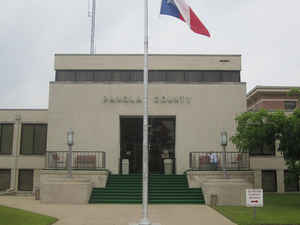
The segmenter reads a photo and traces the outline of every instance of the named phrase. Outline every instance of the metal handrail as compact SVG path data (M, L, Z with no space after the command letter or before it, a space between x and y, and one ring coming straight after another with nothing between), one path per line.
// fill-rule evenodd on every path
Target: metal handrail
M72 168L75 169L102 169L106 168L106 153L102 151L73 151L72 154ZM51 169L67 169L67 157L68 151L48 151L46 154L46 168Z
M225 159L226 159L224 162L224 152L190 152L189 155L189 165L191 169L196 170L204 170L208 171L219 170L223 170L224 168L227 170L248 170L250 167L250 160L249 155L248 153L240 152L226 152Z

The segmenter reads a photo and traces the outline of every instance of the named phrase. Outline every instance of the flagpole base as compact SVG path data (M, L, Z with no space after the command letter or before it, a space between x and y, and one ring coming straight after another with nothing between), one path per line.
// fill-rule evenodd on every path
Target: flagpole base
M149 218L143 218L139 223L138 225L151 225L151 222L147 219Z

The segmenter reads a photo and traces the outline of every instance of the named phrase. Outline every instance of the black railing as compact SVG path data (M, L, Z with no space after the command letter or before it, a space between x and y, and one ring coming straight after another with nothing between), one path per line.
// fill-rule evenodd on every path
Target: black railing
M250 167L249 153L231 152L226 152L225 154L222 152L190 152L190 168L194 170L204 170L208 171L219 170L223 170L224 168L228 170L248 170Z
M73 151L72 154L72 168L75 169L103 169L107 166L105 165L106 157L105 152L101 151ZM48 151L47 154L46 163L47 163L46 167L49 169L67 169L68 162L67 160L68 152L66 151Z

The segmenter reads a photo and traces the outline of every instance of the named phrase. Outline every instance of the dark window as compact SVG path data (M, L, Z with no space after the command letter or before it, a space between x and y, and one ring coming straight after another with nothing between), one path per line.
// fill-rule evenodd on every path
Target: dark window
M13 124L0 124L0 154L10 154L12 153L13 139Z
M151 81L166 81L166 71L149 71L149 77L148 79L151 83Z
M166 81L177 82L181 82L185 80L184 71L167 71L166 74Z
M111 75L111 71L95 71L95 81L111 81L112 79Z
M295 172L289 171L284 171L284 178L285 188L285 192L298 192L299 190L299 180L298 176Z
M56 74L56 81L76 81L76 72L74 71L67 71L61 70L63 71L57 71Z
M80 81L92 81L96 80L94 78L94 72L92 71L77 71L77 75L76 77L77 79L75 80Z
M47 132L47 124L23 124L22 127L22 133L21 150L21 154L30 154L28 155L37 154L43 154L46 152Z
M149 81L152 82L240 82L240 71L211 71L189 70L149 70ZM124 82L132 82L143 81L143 71L141 70L81 70L56 70L56 81L88 81L103 82L107 81Z
M274 143L269 145L270 144L264 144L263 146L256 148L250 152L250 155L253 156L274 156L275 154L275 141Z
M294 110L296 107L296 101L286 101L284 102L285 108L285 110Z
M128 81L131 81L131 78L130 71L120 71L120 81L126 81L124 82Z
M11 170L7 169L6 169L0 169L0 189L1 191L6 190L10 188Z
M111 80L114 81L120 81L121 79L121 75L120 71L112 71L111 74Z
M203 76L201 71L189 71L185 72L185 80L191 82L199 82L203 81Z
M222 81L221 76L221 72L219 71L204 71L203 73L204 81L209 82L220 82Z
M263 170L262 173L262 187L265 193L266 192L277 192L277 184L276 171L274 170Z
M130 71L130 81L134 81L132 82L139 81L143 81L143 72L141 71Z
M32 191L33 189L33 170L25 169L21 169L23 170L19 170L18 188L21 191Z
M238 71L222 71L222 78L223 82L240 82L240 72Z

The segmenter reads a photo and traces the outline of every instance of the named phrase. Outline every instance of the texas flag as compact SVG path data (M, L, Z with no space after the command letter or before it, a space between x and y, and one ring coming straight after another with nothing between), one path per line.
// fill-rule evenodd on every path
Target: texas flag
M190 29L196 33L204 35L210 37L210 34L206 28L190 7L184 0L162 0L162 2L160 14L172 16L180 19L186 23L190 28Z

